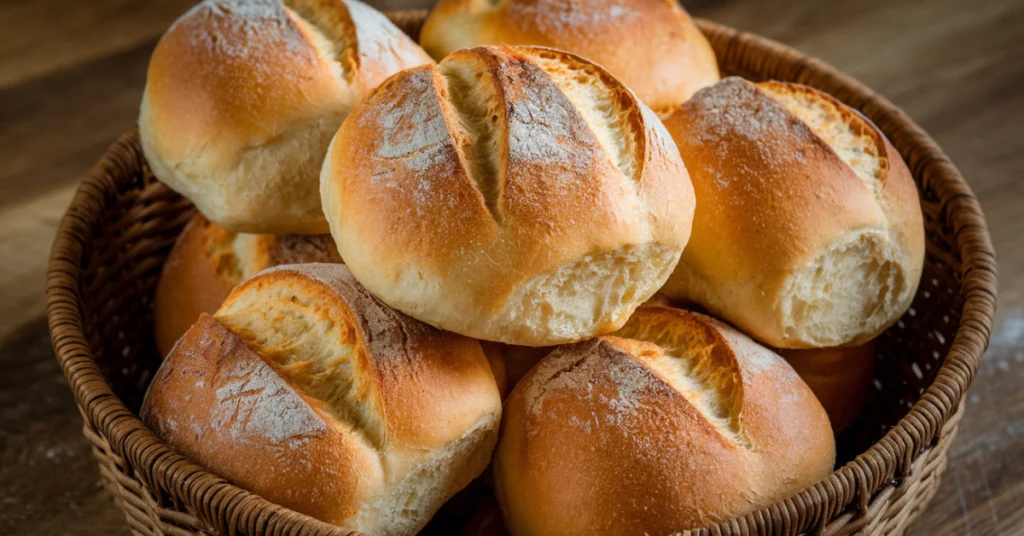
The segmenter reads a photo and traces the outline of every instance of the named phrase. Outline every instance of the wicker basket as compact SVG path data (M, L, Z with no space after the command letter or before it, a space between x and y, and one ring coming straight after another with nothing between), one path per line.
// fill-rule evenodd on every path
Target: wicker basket
M927 257L921 286L910 311L879 340L874 388L863 416L839 442L841 467L826 480L768 508L691 533L696 534L899 534L922 511L936 491L962 411L961 401L988 343L996 301L996 268L993 251L979 206L960 174L928 136L892 104L830 67L771 41L701 20L700 27L710 38L724 73L755 79L776 79L812 85L862 111L884 131L906 160L920 189L927 235ZM151 177L134 133L129 133L114 144L80 187L61 224L50 258L47 293L49 322L54 348L84 417L84 435L92 442L104 483L135 533L150 535L235 534L353 534L265 501L182 457L145 428L136 415L143 392L159 363L151 332L151 300L163 260L192 210L189 204ZM426 12L392 13L392 19L414 38Z

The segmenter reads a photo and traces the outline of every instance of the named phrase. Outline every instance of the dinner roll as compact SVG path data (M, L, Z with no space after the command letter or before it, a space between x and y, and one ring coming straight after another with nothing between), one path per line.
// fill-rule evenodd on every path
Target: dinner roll
M155 177L191 200L211 220L237 233L316 234L328 231L320 207L317 178L329 141L353 106L384 79L404 68L433 62L425 53L379 12L355 0L205 0L180 18L166 33L156 47L151 60L139 118L139 131L142 148Z
M144 400L141 417L151 429L181 453L267 500L336 525L374 535L411 535L422 527L442 503L487 468L498 431L502 400L478 342L435 329L395 311L371 296L341 264L288 265L266 270L237 287L214 316L204 314L175 347L156 376Z
M766 344L781 348L835 347L865 344L886 329L909 307L921 275L924 252L924 233L917 191L906 164L880 131L869 120L822 92L804 86L777 82L754 83L731 77L701 91L665 120L692 177L698 203L692 238L663 292L671 297L696 302Z
M202 214L196 213L186 226L164 264L154 298L154 331L156 344L161 356L166 356L174 344L203 313L213 314L236 285L264 269L278 265L317 262L342 262L330 235L275 235L237 234L208 221Z
M810 390L784 360L731 327L703 315L672 308L640 307L623 328L612 335L560 347L546 357L518 384L506 401L501 437L494 461L496 488L511 535L665 535L741 515L784 498L830 475L836 450L827 415Z
M659 112L682 103L700 88L714 83L720 78L716 58L709 43L686 12L673 0L440 0L426 20L420 35L420 41L426 51L438 60L459 49L483 45L539 45L571 52L601 65L637 94L644 103Z
M808 385L824 408L829 417L833 430L837 434L847 429L857 418L860 414L871 386L874 374L875 352L875 345L873 341L864 345L846 348L802 349L798 350L784 349L779 352Z
M574 341L616 329L665 282L687 241L694 208L693 193L683 162L664 128L652 112L602 68L569 53L534 47L482 47L455 52L437 66L421 66L392 77L353 111L339 131L325 161L321 179L324 210L341 255L359 281L389 305L437 327L481 339L535 346Z

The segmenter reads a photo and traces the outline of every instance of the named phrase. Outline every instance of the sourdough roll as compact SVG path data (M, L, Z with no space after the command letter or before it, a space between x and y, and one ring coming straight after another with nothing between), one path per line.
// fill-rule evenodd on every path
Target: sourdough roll
M924 231L917 191L909 170L896 150L870 121L826 94L802 85L774 82L755 84L731 77L701 91L665 120L691 175L698 202L692 238L663 292L670 297L692 301L734 324L762 342L781 349L863 345L891 325L909 307L921 275L924 253Z
M854 347L810 349L786 349L778 351L808 385L824 408L829 417L833 430L837 434L843 432L854 423L861 412L872 384L875 360L875 344L873 341L863 345Z
M718 82L719 72L714 51L688 14L673 0L440 0L428 16L420 33L420 42L426 51L438 60L459 49L483 45L537 45L568 51L603 66L649 106L659 112L682 103L700 88Z
M619 328L638 305L655 293L669 275L687 241L694 208L692 189L684 166L668 134L652 112L602 68L569 53L535 47L482 47L455 52L440 64L409 69L389 79L352 112L335 137L320 177L324 210L341 255L356 277L373 293L393 307L437 327L481 339L532 346L571 342Z
M175 22L156 46L149 67L139 120L140 141L154 176L195 203L209 219L237 233L314 234L328 232L319 204L318 174L327 146L343 119L365 95L387 77L404 68L433 62L429 57L382 14L355 0L205 0Z
M518 384L507 399L501 437L494 461L496 488L510 534L515 535L598 535L669 534L744 514L784 498L829 476L834 465L835 445L826 414L812 393L783 359L731 327L702 315L668 307L640 307L623 328L611 335L560 347L546 357Z
M337 525L374 535L409 535L417 532L446 500L486 469L497 435L502 403L485 357L477 341L438 330L398 313L370 295L340 263L280 266L263 272L236 288L214 316L204 314L175 347L152 382L141 409L142 420L165 441L196 462L275 503Z
M157 348L162 356L166 356L174 344L203 313L213 314L236 285L260 271L277 265L321 262L338 263L342 262L330 235L276 235L235 233L209 221L200 213L196 213L185 227L164 264L154 298L154 331Z

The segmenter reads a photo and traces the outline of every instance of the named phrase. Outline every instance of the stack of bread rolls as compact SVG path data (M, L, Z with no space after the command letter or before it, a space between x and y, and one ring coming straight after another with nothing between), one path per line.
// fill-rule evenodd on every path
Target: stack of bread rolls
M445 505L438 522L464 517L464 527L438 530L480 535L671 534L755 511L826 478L835 467L835 434L855 421L873 375L874 339L908 309L920 279L924 249L922 215L911 174L887 138L864 116L816 89L789 83L721 79L713 50L687 14L673 2L647 0L441 0L423 25L419 47L381 14L355 0L205 0L173 25L154 51L138 126L152 172L198 208L168 258L156 293L154 335L165 362L149 387L140 416L155 433L185 455L236 484L288 508L371 536L420 532Z

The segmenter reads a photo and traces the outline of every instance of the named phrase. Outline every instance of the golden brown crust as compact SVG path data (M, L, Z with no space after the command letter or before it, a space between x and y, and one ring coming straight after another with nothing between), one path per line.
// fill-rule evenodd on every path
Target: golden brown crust
M754 84L738 78L729 78L700 94L664 121L694 178L695 195L699 200L690 245L684 255L687 265L712 281L761 278L771 285L814 252L826 245L831 236L846 229L878 224L880 214L860 180L820 138L781 105L759 92ZM743 174L738 168L741 162L758 162L756 170Z
M846 348L805 349L799 350L785 349L778 351L808 385L828 414L834 433L839 434L852 425L860 414L872 383L875 359L875 344L873 341L864 345Z
M496 437L501 408L497 387L478 342L427 326L387 307L364 290L342 264L307 264L272 268L237 286L214 318L204 314L173 349L147 393L141 416L167 442L214 471L272 501L332 523L374 534L411 534L423 526L442 503L486 468Z
M793 94L803 94L807 100L815 100L827 103L837 112L843 122L859 135L870 139L880 161L878 180L880 188L877 194L877 200L885 214L892 232L897 234L896 241L902 244L911 252L920 252L924 250L923 218L919 202L919 194L909 169L901 156L888 139L872 122L857 110L847 106L828 94L803 85L769 81L757 84L762 88L768 87L778 92Z
M344 520L351 516L362 492L358 485L361 480L381 472L375 453L356 438L338 432L317 402L306 397L271 364L266 362L237 336L211 316L204 314L175 347L149 388L140 415L147 426L189 458L275 503L323 520ZM309 497L333 497L332 501L314 501ZM274 451L276 460L267 456Z
M674 309L646 306L638 310L623 329L611 336L560 347L542 360L515 388L506 402L502 437L495 458L496 485L511 535L534 534L666 534L745 513L790 494L830 474L834 460L834 443L825 413L809 389L783 360L732 328L705 316Z
M536 48L483 47L455 52L440 65L412 68L388 80L354 111L339 132L328 155L321 182L324 209L343 257L362 282L390 305L435 326L487 340L534 345L551 345L613 330L652 292L653 281L663 278L687 240L693 204L686 171L661 124L651 112L602 69L568 53ZM557 283L569 297L551 296ZM599 116L597 100L612 110ZM608 297L592 289L607 286Z
M692 301L729 320L762 341L776 347L797 348L861 344L878 335L905 311L913 297L923 262L923 229L916 189L904 163L882 134L869 121L829 96L808 87L775 82L756 84L730 77L702 91L664 120L690 172L698 201L692 237L664 291L670 298ZM850 299L860 300L846 314L821 314L820 325L794 319L827 303L847 304ZM854 142L867 145L871 152L831 145L818 129L843 130ZM829 120L814 126L796 115L792 106L812 106ZM838 152L847 151L861 160L879 161L877 172L858 171ZM868 282L859 291L852 287L861 279ZM842 265L845 257L853 267L828 268ZM842 269L866 271L857 275ZM793 289L803 284L802 294Z
M154 333L157 348L161 356L166 356L176 342L199 317L201 313L213 314L238 281L230 274L235 270L225 270L225 258L219 254L209 255L213 251L206 246L211 242L225 242L218 235L231 233L209 222L198 213L189 222L181 233L164 265L154 298ZM235 263L230 259L230 267Z
M310 293L317 296L317 307L331 310L344 323L355 327L354 338L350 343L366 350L363 358L369 368L361 371L365 377L373 376L371 383L379 393L380 412L386 416L388 442L408 448L437 448L443 444L451 430L424 416L423 408L428 407L438 415L444 415L448 426L455 426L462 420L476 419L480 406L473 401L487 398L497 389L489 363L478 342L452 333L438 330L392 309L373 296L342 265L304 264L275 267L239 285L217 313L218 318L232 314L237 306L234 298L250 293L266 293L261 289L281 284L289 285L301 277L314 285ZM451 385L460 386L459 390L452 390Z
M880 148L882 155L886 162L887 174L883 182L880 197L882 203L889 208L887 213L891 228L896 237L896 241L905 245L910 257L917 262L912 262L910 277L914 283L915 291L923 270L923 259L925 251L925 239L923 215L920 205L919 193L912 175L907 165L887 137L881 136L884 143Z
M505 0L497 2L482 0L441 0L429 15L420 34L420 42L427 51L438 60L459 49L485 45L538 45L567 51L579 55L605 67L654 110L661 111L682 103L700 88L714 83L720 78L713 49L689 16L676 2L669 0Z
M214 137L224 149L223 159L235 151L226 149L248 142L250 138L263 138L286 130L288 124L306 113L302 108L306 103L295 97L306 93L311 103L321 103L325 108L336 105L345 94L331 65L333 60L310 41L310 28L293 17L281 2L255 1L249 4L224 2L206 2L198 5L172 25L157 45L150 63L146 91L154 121L160 129L159 145L169 156L186 150L187 144L201 147L212 142ZM259 32L256 39L249 32Z
M264 269L278 265L314 262L340 263L341 259L330 235L239 235L209 221L198 211L185 227L164 264L155 295L154 308L154 330L157 348L162 356L166 356L176 342L198 318L201 313L213 314L235 286L243 280Z
M141 143L156 177L193 201L208 218L236 232L319 234L328 230L320 210L317 174L331 136L354 105L380 81L402 68L432 62L426 54L380 14L355 0L325 1L303 0L205 0L177 20L159 42L151 58L139 121Z

